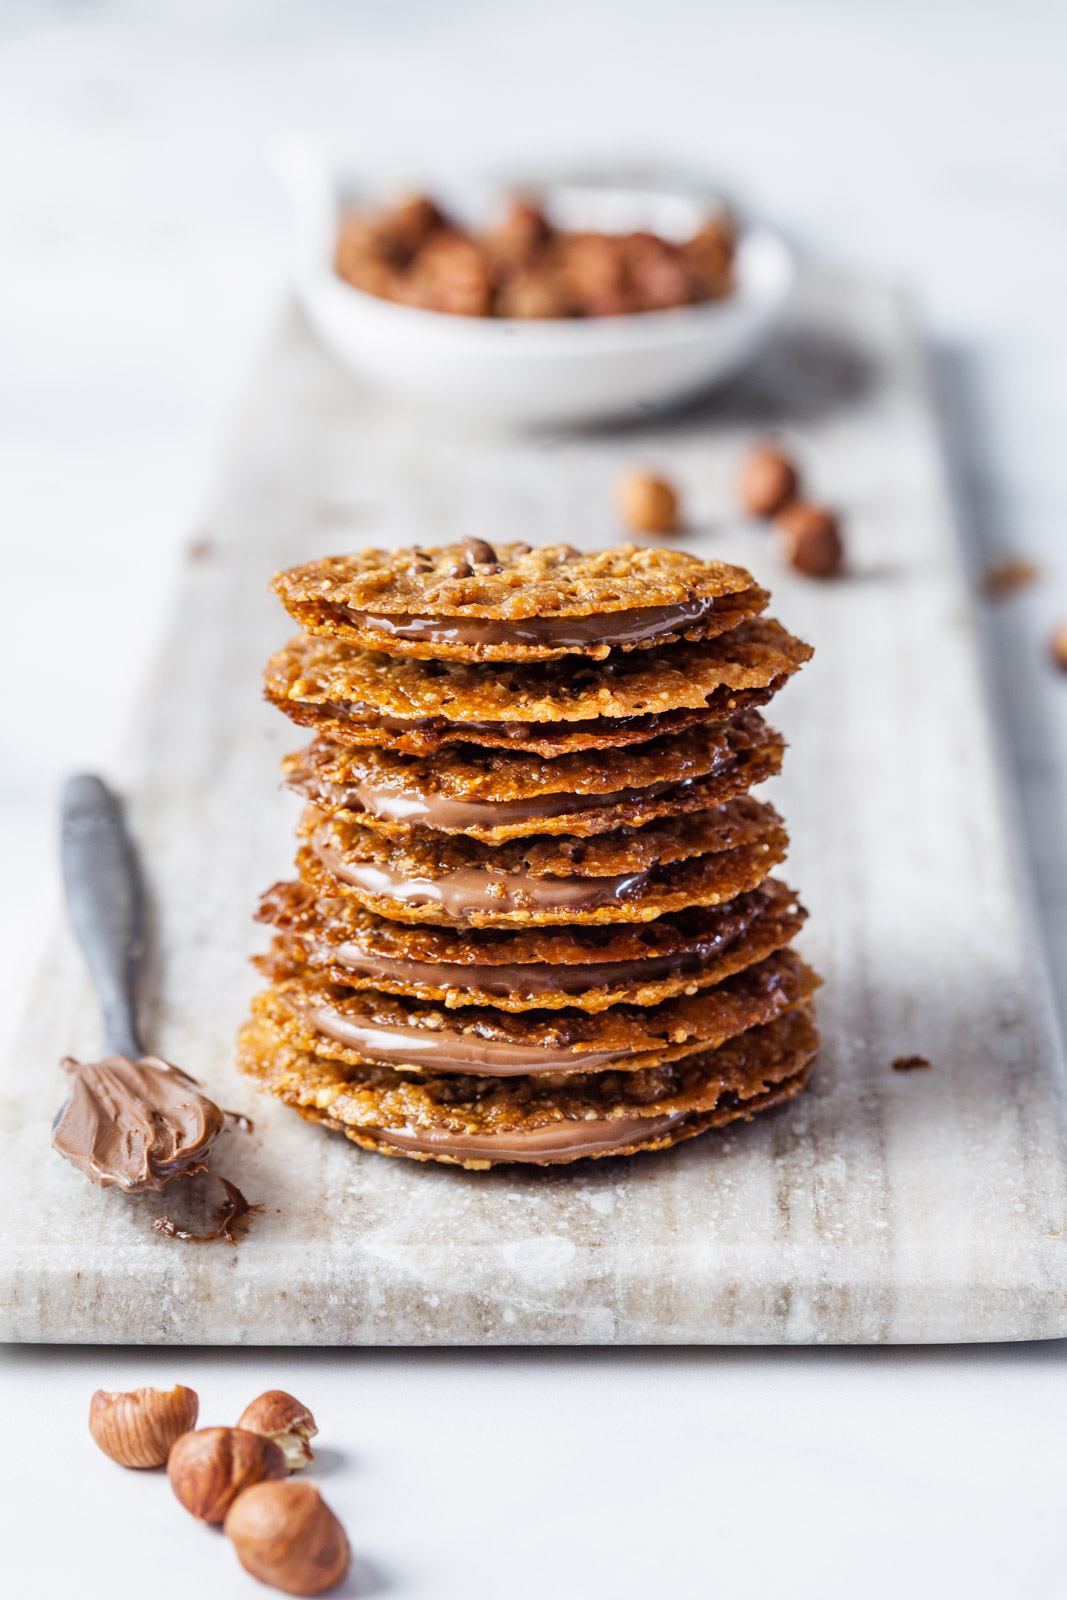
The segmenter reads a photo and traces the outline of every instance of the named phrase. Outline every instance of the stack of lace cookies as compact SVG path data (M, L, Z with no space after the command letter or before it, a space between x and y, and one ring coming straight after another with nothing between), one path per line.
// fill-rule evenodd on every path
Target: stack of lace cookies
M743 569L673 551L622 546L600 554L471 540L447 548L375 551L317 561L278 575L273 586L302 630L267 666L266 696L315 737L283 764L287 783L305 797L295 880L273 886L258 913L275 931L271 953L258 961L269 980L240 1036L239 1065L262 1089L370 1150L482 1168L503 1162L557 1163L658 1149L788 1101L802 1088L818 1045L810 1004L818 979L789 945L805 918L792 890L771 875L788 842L779 815L749 791L780 769L784 743L758 711L812 653L763 612L769 597Z

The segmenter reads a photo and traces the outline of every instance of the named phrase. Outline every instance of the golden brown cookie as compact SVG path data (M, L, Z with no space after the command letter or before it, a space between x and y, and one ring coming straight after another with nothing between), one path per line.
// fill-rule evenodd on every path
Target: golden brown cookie
M258 918L279 930L272 952L255 961L267 977L279 982L308 967L344 987L412 997L444 1005L446 1009L488 1005L512 1012L577 1007L593 1013L620 1003L650 1005L718 983L782 948L797 934L807 916L792 890L776 879L771 879L722 905L667 914L650 923L509 930L413 926L384 919L351 899L318 897L301 881L278 883L262 898Z
M646 718L638 736L648 738L677 729L650 720L677 711L700 714L681 721L722 720L764 700L809 658L812 650L771 619L757 619L718 639L614 656L602 663L573 658L514 666L507 670L488 664L392 658L332 639L297 636L267 664L266 697L294 720L349 743L396 744L399 735L411 741L400 746L415 753L436 748L442 734L477 744L500 744L555 755L588 742L623 743L633 734L624 724Z
M282 763L287 783L327 814L340 813L385 836L402 838L416 828L464 834L491 844L529 835L565 833L584 836L716 807L780 771L784 743L754 711L730 723L708 723L675 736L607 752L596 761L584 753L548 760L520 752L492 750L472 745L453 745L433 758L411 757L378 748L359 748L320 738Z
M626 651L679 641L711 638L760 613L769 598L744 569L673 550L622 545L604 553L582 554L567 546L490 545L473 537L461 543L427 549L369 550L318 560L278 574L271 584L290 614L308 632L335 637L367 650L426 659L489 662L541 662L573 654L601 660L613 649Z
M318 892L350 894L370 909L394 920L431 924L506 925L641 921L693 904L717 903L757 884L784 855L787 839L775 809L746 795L711 811L583 839L543 836L490 846L465 836L421 832L401 841L385 838L339 815L327 817L308 806L299 828L309 842L297 855L301 877Z
M374 991L352 991L306 969L277 982L254 1005L294 1046L355 1066L375 1065L422 1073L496 1077L637 1070L714 1047L811 999L819 980L792 951L782 951L713 987L651 1007L620 1006L595 1014L575 1009L510 1014L487 1006L449 1012L416 1000L403 1000Z
M642 1071L571 1074L559 1083L542 1077L496 1078L404 1074L387 1067L352 1067L291 1046L268 1017L258 1011L242 1030L238 1043L238 1067L262 1089L296 1108L307 1119L325 1123L371 1151L455 1163L474 1170L516 1160L543 1166L665 1147L707 1128L754 1115L800 1091L818 1048L818 1037L808 1007L800 1007L761 1027L751 1029L720 1047Z

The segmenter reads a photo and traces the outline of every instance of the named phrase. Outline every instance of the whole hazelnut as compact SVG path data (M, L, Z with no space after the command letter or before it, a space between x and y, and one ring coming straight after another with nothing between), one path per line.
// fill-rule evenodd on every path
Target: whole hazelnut
M672 486L664 479L642 472L630 472L621 480L618 493L618 503L621 516L635 530L648 533L670 533L678 527L678 497Z
M171 1450L166 1467L171 1486L180 1503L197 1519L209 1523L221 1523L240 1492L265 1479L286 1478L288 1469L282 1450L271 1440L246 1430L215 1427L184 1434Z
M92 1438L103 1452L121 1465L133 1468L153 1468L164 1464L175 1441L195 1426L198 1413L198 1396L193 1390L179 1385L169 1390L148 1387L129 1392L95 1391L90 1404L89 1427Z
M319 1432L313 1416L308 1408L285 1391L273 1390L261 1395L248 1406L238 1420L237 1427L270 1439L281 1449L290 1472L303 1469L312 1461L313 1455L308 1440Z
M474 537L469 537L463 541L462 549L467 562L473 566L484 565L496 566L497 562L497 555L495 549L485 541Z
M241 1564L255 1579L291 1594L313 1596L335 1585L345 1576L350 1564L350 1548L343 1526L322 1499L316 1484L296 1480L258 1484L239 1495L224 1519L224 1531L232 1541Z
M772 517L792 501L797 493L799 478L795 465L780 449L769 445L763 445L754 450L744 463L738 485L739 496L745 509L755 516L763 518Z
M1055 665L1062 670L1067 671L1067 618L1058 625L1052 635L1049 644L1050 654Z
M843 563L844 549L836 519L832 513L811 503L797 501L776 516L775 524L785 559L797 570L811 577L828 577L837 573Z

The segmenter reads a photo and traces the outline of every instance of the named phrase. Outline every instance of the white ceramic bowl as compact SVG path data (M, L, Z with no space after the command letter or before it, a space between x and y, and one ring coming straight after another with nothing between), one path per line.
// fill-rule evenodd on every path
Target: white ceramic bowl
M338 279L332 265L339 216L346 207L371 207L397 191L396 179L325 143L289 138L274 148L273 163L293 203L296 225L296 291L312 323L330 350L357 374L421 401L506 425L571 425L654 412L726 381L759 349L794 280L793 256L779 235L763 227L742 228L736 259L737 288L727 300L623 316L554 321L465 317L408 307L372 296ZM568 226L619 231L642 227L681 238L695 231L714 203L692 191L567 182L536 186L550 211ZM447 194L437 181L425 187L470 220L485 220L486 190Z

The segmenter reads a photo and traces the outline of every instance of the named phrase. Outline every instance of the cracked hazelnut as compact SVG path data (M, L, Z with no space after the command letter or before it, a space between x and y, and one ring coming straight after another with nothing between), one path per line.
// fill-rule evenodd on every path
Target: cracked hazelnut
M290 1472L302 1470L314 1459L308 1440L319 1432L314 1418L308 1408L285 1391L271 1390L261 1395L248 1406L238 1420L237 1427L273 1440L282 1451Z
M836 519L832 513L814 504L798 501L789 506L776 517L775 524L784 556L791 566L808 576L822 578L836 574L843 563L844 549Z
M763 518L772 517L792 501L797 493L799 478L794 464L782 451L771 445L763 445L754 450L744 463L738 485L739 496L745 509L755 516Z
M344 1529L311 1481L292 1481L261 1483L240 1494L225 1517L224 1531L233 1543L242 1566L257 1580L291 1594L314 1595L334 1586L345 1576L350 1564L350 1549Z
M90 1434L100 1449L120 1465L133 1468L152 1468L165 1464L174 1441L195 1426L198 1413L198 1396L192 1389L179 1385L169 1390L148 1387L129 1392L96 1391L91 1400L89 1418Z
M221 1523L231 1505L241 1492L265 1479L279 1479L288 1476L284 1453L273 1441L246 1430L215 1427L184 1434L171 1450L167 1464L171 1487L180 1502L196 1519L211 1523Z
M678 527L678 497L672 486L665 480L643 472L630 472L621 481L618 494L619 510L623 520L635 530L648 533L671 533Z

